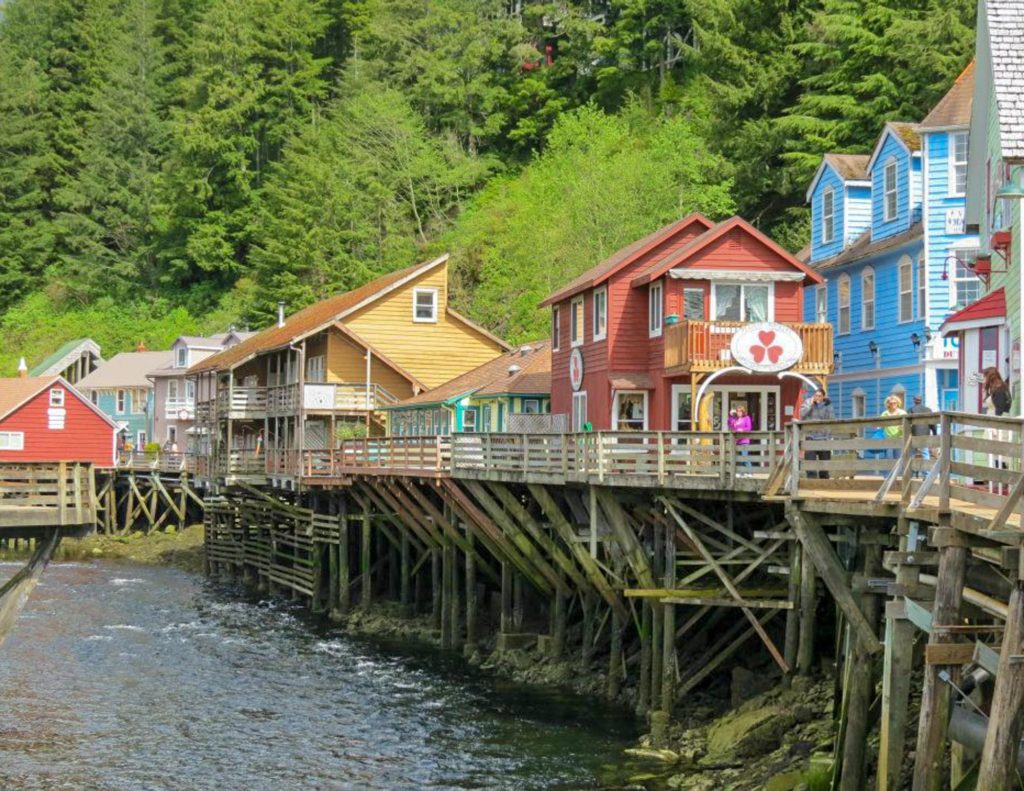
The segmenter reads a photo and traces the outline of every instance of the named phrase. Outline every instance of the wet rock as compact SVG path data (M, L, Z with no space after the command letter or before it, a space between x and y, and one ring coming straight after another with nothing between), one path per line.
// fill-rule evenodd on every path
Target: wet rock
M641 748L631 748L624 751L627 756L638 759L673 764L679 761L680 756L671 750L665 749Z
M765 791L793 791L797 786L802 784L803 774L801 771L791 771L776 775L768 780L765 786Z
M790 712L780 706L766 706L761 708L743 709L716 722L709 732L708 741L710 759L734 756L742 758L758 756L773 751L780 746L783 734L794 725L794 718Z

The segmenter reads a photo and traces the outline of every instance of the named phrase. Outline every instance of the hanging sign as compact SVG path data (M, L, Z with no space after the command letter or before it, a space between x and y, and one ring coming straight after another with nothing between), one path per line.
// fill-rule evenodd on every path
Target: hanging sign
M574 348L570 354L569 365L570 381L573 392L579 391L583 383L584 367L582 354L579 348Z
M789 369L800 361L803 355L803 344L799 335L786 325L770 322L755 322L747 325L738 330L732 337L730 347L733 360L739 365L754 372L772 373Z
M950 235L960 235L966 233L965 210L963 207L947 209L945 215L945 234Z

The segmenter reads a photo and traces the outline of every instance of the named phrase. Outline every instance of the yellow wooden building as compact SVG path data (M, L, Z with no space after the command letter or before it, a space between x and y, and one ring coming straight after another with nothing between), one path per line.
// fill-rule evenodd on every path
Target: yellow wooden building
M188 375L196 380L197 423L190 447L208 461L210 479L242 478L254 481L268 476L288 478L297 474L301 450L333 448L339 437L384 433L384 408L447 381L507 351L506 343L448 307L448 255L433 260L385 275L357 289L327 298L287 317L281 304L277 323L237 345L190 367Z

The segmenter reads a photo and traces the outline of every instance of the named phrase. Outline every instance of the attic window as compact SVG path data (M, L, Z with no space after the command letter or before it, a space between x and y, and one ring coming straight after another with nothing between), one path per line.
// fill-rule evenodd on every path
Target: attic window
M894 220L897 214L897 162L893 159L886 164L884 171L884 192L883 197L884 221L887 222Z
M822 195L822 244L830 244L835 238L834 194L833 188L827 188Z
M176 367L182 368L187 367L188 361L188 347L183 346L176 349Z
M413 320L416 322L428 322L433 323L437 321L437 289L433 288L419 288L414 290L414 299Z
M65 391L61 388L53 388L49 390L49 405L53 407L63 407L65 399Z

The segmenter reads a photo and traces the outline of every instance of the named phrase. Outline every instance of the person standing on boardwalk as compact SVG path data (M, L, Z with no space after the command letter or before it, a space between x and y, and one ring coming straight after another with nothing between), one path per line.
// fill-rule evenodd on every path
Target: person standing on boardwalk
M999 416L1008 414L1012 405L1012 397L1009 386L995 367L991 367L983 370L983 390L985 396L983 406L987 413Z
M805 402L800 409L800 421L832 421L836 419L830 400L824 391L819 389ZM820 450L807 450L804 454L804 461L829 461L831 457L831 450L822 449ZM809 427L806 433L806 439L814 441L826 441L832 438L827 430L821 428ZM825 479L829 478L828 470L811 470L808 474L808 478L818 478Z
M885 418L905 417L907 413L902 407L902 401L898 395L890 394L885 400L885 405L886 409L881 413L880 417ZM902 423L892 421L883 426L883 434L885 439L896 439L902 437L903 432L902 427ZM897 458L901 452L899 448L885 448L885 457L893 459Z
M751 462L747 458L749 455L750 436L746 436L752 429L752 420L745 407L740 406L730 412L728 420L728 425L731 431L740 435L736 441L737 448L741 456L745 457L742 463L744 467L752 467Z
M936 423L913 422L911 426L911 435L914 437L922 437L937 433ZM916 394L913 398L913 404L907 411L909 415L928 415L934 412L923 404L922 396ZM923 445L915 448L915 458L929 459L929 448Z

